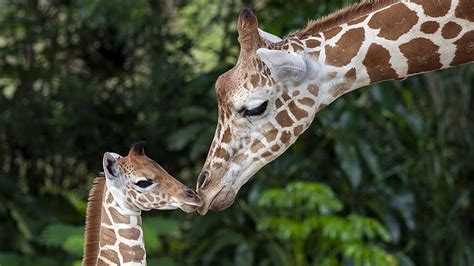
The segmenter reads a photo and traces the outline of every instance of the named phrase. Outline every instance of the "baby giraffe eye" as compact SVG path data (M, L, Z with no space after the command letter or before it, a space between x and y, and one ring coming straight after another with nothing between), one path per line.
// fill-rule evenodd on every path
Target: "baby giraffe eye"
M268 101L266 101L264 102L258 106L254 108L250 109L248 109L244 108L241 112L244 117L252 116L256 116L260 115L264 113L267 107L268 103Z
M140 181L139 181L136 183L135 184L140 187L143 188L145 188L153 184L153 182L151 181L146 180L142 180Z

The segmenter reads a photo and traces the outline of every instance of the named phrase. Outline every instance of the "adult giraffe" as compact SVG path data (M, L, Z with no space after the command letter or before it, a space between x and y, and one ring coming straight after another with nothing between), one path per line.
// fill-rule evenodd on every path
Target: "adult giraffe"
M105 153L103 159L104 175L100 175L94 180L94 184L90 192L87 208L83 265L146 265L146 257L143 234L141 226L141 211L147 211L153 209L167 210L179 208L187 212L192 212L203 203L196 192L190 189L171 176L155 162L146 156L144 152L144 142L138 142L132 146L127 156L123 157L115 153Z
M197 189L204 202L197 212L203 215L209 210L223 210L232 204L239 189L262 167L283 153L311 123L316 113L344 94L361 87L385 80L402 79L409 76L459 65L474 61L474 1L470 0L376 0L367 1L348 7L322 19L309 23L307 27L282 39L258 29L257 19L248 8L240 13L238 24L239 41L241 49L237 64L230 70L219 77L215 85L218 103L218 123L215 135L204 166L197 182Z

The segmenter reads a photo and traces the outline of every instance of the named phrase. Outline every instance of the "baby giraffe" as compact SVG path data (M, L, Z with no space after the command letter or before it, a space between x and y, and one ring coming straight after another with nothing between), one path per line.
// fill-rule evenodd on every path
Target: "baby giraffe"
M193 212L203 203L195 191L190 189L172 177L154 161L147 157L144 152L144 142L140 142L133 145L126 158L115 153L105 152L103 159L103 166L104 174L95 178L93 187L90 192L87 208L83 265L146 265L146 257L143 238L143 232L141 226L141 211L147 211L153 209L180 209L186 212Z

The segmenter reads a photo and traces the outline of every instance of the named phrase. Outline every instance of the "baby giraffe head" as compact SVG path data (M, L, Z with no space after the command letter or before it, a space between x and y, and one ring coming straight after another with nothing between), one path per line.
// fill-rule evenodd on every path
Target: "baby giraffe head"
M146 156L144 150L144 146L145 142L138 142L132 146L127 156L123 157L115 153L105 152L103 159L103 168L105 173L107 185L115 200L119 203L123 204L122 208L134 211L147 211L153 209L167 210L178 208L186 212L192 212L203 203L195 191L181 183L170 175L159 165L154 161Z
M249 9L241 11L237 25L240 47L240 54L236 65L217 79L215 86L218 103L218 123L215 135L205 163L197 183L197 189L204 202L197 212L203 215L210 209L215 210L223 210L232 204L239 189L262 167L282 154L310 124L314 116L311 115L315 101L314 96L302 91L301 88L306 88L308 72L305 59L301 53L302 49L297 52L285 50L289 45L278 37L265 32L259 29L257 19Z

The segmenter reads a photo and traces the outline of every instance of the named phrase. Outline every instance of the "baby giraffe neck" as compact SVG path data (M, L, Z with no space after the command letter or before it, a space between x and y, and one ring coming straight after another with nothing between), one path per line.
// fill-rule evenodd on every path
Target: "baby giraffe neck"
M116 199L106 183L102 204L101 219L99 241L99 252L97 260L97 265L146 265L146 256L143 238L143 232L141 226L142 222L141 220L140 211L131 210L125 207L127 204L118 201L121 199Z

